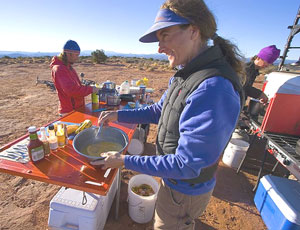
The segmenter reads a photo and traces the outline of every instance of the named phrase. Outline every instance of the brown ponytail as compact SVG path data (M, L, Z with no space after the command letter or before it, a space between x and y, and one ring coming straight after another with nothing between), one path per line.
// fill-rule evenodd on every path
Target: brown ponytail
M167 0L161 7L162 9L166 8L187 19L191 22L191 24L198 27L200 31L202 41L206 42L213 37L214 45L219 45L227 61L238 74L241 79L239 80L243 83L245 78L244 71L244 64L242 60L243 58L237 46L233 44L228 40L227 40L217 35L216 36L217 26L214 16L211 12L207 7L203 0Z

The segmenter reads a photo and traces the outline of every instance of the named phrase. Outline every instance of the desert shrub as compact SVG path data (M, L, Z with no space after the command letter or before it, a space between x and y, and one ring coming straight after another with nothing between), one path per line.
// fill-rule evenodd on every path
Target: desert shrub
M147 68L146 71L147 71L151 72L155 70L155 68L151 66Z
M96 49L98 50L94 51L91 53L92 59L93 62L98 64L102 63L106 63L104 62L106 61L108 57L105 54L103 50L100 50Z

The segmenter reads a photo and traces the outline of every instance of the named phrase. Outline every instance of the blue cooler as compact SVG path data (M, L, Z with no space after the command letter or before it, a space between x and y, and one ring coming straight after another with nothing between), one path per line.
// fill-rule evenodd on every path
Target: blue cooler
M270 175L263 176L261 179L254 198L254 202L261 215L262 218L268 229L273 230L300 230L300 183L296 181Z

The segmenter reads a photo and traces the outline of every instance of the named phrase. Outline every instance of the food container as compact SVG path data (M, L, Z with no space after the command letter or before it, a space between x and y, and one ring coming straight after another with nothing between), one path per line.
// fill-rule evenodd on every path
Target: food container
M118 95L107 95L107 105L114 105L112 106L119 105L120 103L120 99Z
M120 153L124 151L128 144L128 137L125 132L117 128L108 126L102 127L102 129L99 137L95 137L98 131L98 127L93 126L80 132L80 133L76 135L73 141L73 147L76 152L81 155L85 157L89 160L103 159L106 157L88 155L85 150L89 146L91 146L97 144L102 145L100 144L106 142L115 143L121 146L118 152ZM107 151L116 151L112 149L110 150Z

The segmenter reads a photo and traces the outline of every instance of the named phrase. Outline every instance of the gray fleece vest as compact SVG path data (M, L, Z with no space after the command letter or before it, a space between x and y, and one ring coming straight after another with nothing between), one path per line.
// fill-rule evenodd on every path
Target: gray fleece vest
M235 89L239 92L241 100L241 107L244 101L243 97L244 93L238 77L232 68L225 60L221 51L218 46L214 46L205 51L204 53L199 56L183 69L178 71L175 75L172 83L168 89L167 97L164 101L161 116L158 125L158 131L156 143L157 153L158 155L175 154L180 135L179 130L179 120L182 112L186 104L186 100L193 91L205 80L214 76L221 76L231 81ZM199 177L188 179L184 181L193 185L194 184L202 183L208 181L214 177L217 168L218 162L206 168L202 168ZM173 183L177 181L170 179Z

